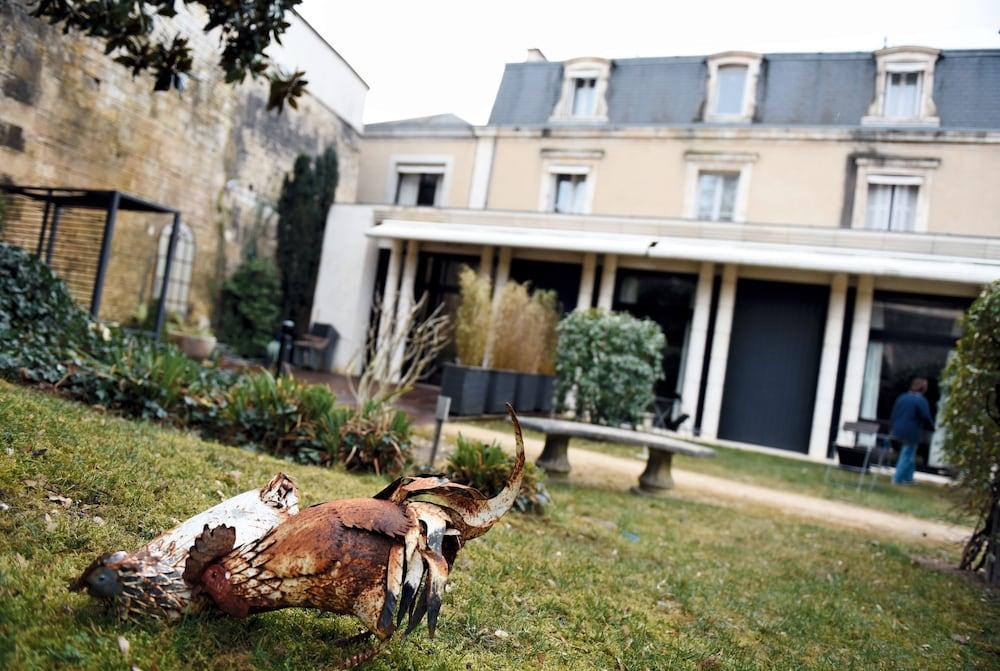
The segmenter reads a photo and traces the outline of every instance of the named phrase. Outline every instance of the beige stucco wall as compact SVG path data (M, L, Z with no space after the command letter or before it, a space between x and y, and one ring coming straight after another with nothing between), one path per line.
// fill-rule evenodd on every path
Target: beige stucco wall
M603 151L603 156L593 161L594 189L591 213L670 217L684 217L687 170L686 152L724 152L755 155L749 186L745 221L835 227L851 214L848 188L853 195L854 183L853 155L875 153L892 156L939 159L939 167L931 171L928 232L1000 236L1000 188L1000 144L864 142L839 139L697 139L665 137L542 138L504 135L497 140L488 203L493 209L538 210L545 162L543 150Z
M476 140L473 136L459 138L439 137L418 138L365 136L362 141L358 203L385 204L393 202L396 181L392 166L396 158L415 160L419 156L432 162L436 159L450 159L451 167L445 181L446 192L443 196L443 207L463 208L468 206L476 144Z

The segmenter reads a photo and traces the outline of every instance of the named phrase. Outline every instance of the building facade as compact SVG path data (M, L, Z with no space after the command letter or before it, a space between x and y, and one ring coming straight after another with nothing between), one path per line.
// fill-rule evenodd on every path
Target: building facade
M248 80L240 85L227 85L219 65L218 37L201 32L206 19L199 6L183 7L164 26L188 37L195 65L182 91L154 92L151 76L137 76L105 54L102 43L32 17L24 3L0 0L0 97L0 181L29 186L119 190L180 210L183 216L180 244L181 273L172 272L167 307L183 313L191 303L209 312L221 281L232 271L249 245L261 245L265 254L273 245L276 202L284 179L299 154L317 155L332 145L337 149L340 175L336 196L339 202L354 202L358 183L363 108L368 86L348 63L301 17L293 12L286 17L290 25L281 45L271 45L267 55L285 71L305 70L310 84L296 111L267 112L268 82ZM140 303L156 299L171 222L169 217L123 213L115 228L101 317L124 321ZM56 250L53 266L87 304L86 287L95 272L86 253L99 245L104 221L64 215L59 239L67 245ZM7 211L8 224L0 239L28 245L38 233L29 226L15 227L18 212Z
M357 204L332 209L314 306L316 320L335 323L345 339L337 365L352 366L351 350L360 347L374 295L382 296L383 308L401 310L426 291L433 302L454 302L456 269L463 263L490 273L497 291L509 278L556 290L565 311L593 307L623 310L658 321L668 338L661 395L675 394L689 419L683 429L715 441L758 446L825 459L843 421L887 417L895 396L917 375L932 379L931 402L938 405L937 379L960 330L959 316L984 285L1000 275L1000 50L941 51L924 47L894 47L873 53L773 54L730 52L704 57L624 59L581 58L554 64L533 50L526 62L507 65L487 126L474 127L451 115L368 125L363 136ZM936 443L923 447L924 462L939 464Z

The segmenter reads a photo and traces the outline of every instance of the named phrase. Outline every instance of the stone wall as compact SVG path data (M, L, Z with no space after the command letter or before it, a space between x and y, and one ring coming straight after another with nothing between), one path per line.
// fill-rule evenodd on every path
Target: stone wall
M210 311L218 281L238 264L242 248L257 238L265 250L273 249L274 205L283 179L299 153L316 154L335 144L339 158L340 175L336 202L355 202L359 166L359 134L318 98L307 95L297 110L266 112L267 83L248 81L238 86L227 86L216 64L217 41L201 33L199 17L183 13L171 21L189 37L195 54L195 72L182 91L153 92L151 77L132 75L106 55L97 41L78 35L68 35L25 13L22 3L0 0L0 35L17 37L0 40L0 180L21 184L122 190L179 210L194 233L196 250L190 302ZM122 216L117 227L101 317L126 319L142 297L148 300L155 266L156 241L168 217L133 214Z

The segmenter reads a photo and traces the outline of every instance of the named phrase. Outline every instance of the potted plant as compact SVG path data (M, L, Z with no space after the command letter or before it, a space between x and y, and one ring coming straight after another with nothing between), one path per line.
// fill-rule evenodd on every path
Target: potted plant
M456 315L455 335L458 363L448 363L443 366L441 395L451 397L451 413L457 415L480 415L484 413L490 379L490 371L481 367L486 349L491 312L491 284L488 278L465 266L461 270L459 276L461 302Z
M188 318L184 319L175 313L171 314L166 328L169 341L177 345L182 352L193 359L200 361L209 357L216 347L217 340L211 330L208 318L200 311L192 307L188 312Z
M529 404L525 402L529 393L535 388L533 384L535 341L532 336L528 312L531 301L527 285L510 280L503 288L496 306L489 340L487 361L491 370L490 387L487 396L487 413L503 413L505 403L511 403L519 412L534 411L534 397ZM517 394L523 386L524 399ZM532 379L524 380L525 375L530 375Z

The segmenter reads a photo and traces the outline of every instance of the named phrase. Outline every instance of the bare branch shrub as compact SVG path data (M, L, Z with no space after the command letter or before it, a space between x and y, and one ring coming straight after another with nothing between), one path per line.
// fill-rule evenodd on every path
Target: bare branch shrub
M390 404L412 389L449 341L451 333L450 318L443 313L444 304L439 304L427 316L423 316L428 297L425 293L400 320L395 313L387 315L383 312L381 297L376 297L374 315L368 329L365 346L352 357L352 364L362 355L366 356L367 364L357 381L348 377L351 392L360 408Z

